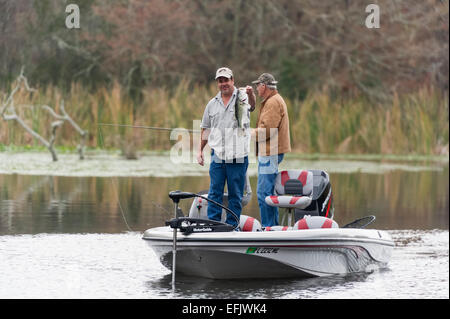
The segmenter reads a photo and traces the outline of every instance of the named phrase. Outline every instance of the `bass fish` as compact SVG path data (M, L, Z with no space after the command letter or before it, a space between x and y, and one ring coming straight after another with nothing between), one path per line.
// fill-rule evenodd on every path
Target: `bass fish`
M245 88L240 88L237 90L237 94L235 103L234 108L235 106L235 116L238 124L238 128L243 129L245 129L249 127L249 106L246 97L247 97L246 90Z

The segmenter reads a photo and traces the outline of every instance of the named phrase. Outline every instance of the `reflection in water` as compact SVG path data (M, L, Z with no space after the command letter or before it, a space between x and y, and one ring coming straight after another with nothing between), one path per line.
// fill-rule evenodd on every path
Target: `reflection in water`
M170 178L152 177L67 177L20 175L0 175L0 234L73 233L113 233L129 231L125 219L132 231L143 231L150 227L163 225L166 219L172 218L173 211L172 204L167 195L170 190L184 190L196 192L207 189L209 185L209 176L187 176ZM365 215L374 215L378 218L372 226L381 229L448 229L449 189L449 170L447 165L443 171L432 170L411 172L407 171L391 171L380 174L352 173L331 173L330 177L334 194L335 219L341 226ZM242 213L259 218L259 210L256 197L256 176L250 179L254 197ZM180 206L185 213L189 211L190 201L183 201Z
M194 298L207 298L211 296L218 299L241 298L267 298L271 299L286 298L295 298L310 297L313 295L319 296L321 291L328 291L340 287L342 290L346 286L352 285L358 282L363 282L373 272L368 272L341 276L319 277L315 278L297 279L293 278L289 279L251 279L217 280L195 277L184 276L180 274L177 274L175 291L171 285L172 276L168 274L155 281L150 281L145 284L149 289L158 291L164 295L170 295L175 294L175 298L181 298L187 296Z
M184 190L196 192L208 189L209 180L208 176L160 177L65 177L30 175L0 175L0 282L0 298L253 298L448 298L448 242L449 170L448 165L442 170L430 170L416 171L392 170L376 174L357 172L346 173L331 172L330 177L334 194L335 218L341 225L370 214L376 215L376 222L368 227L389 229L396 244L388 270L377 270L372 273L306 279L248 280L214 280L177 276L176 289L172 290L170 272L162 266L154 253L143 241L141 232L148 228L163 225L166 220L173 217L173 206L167 195L170 190ZM260 218L256 195L256 177L250 177L253 197L243 213ZM184 212L188 211L191 201L185 201L180 204ZM129 233L127 223L134 232Z
M0 235L0 298L161 298L165 299L204 298L242 299L269 298L277 299L320 298L338 299L343 298L403 298L449 298L449 276L448 263L449 239L447 230L418 231L403 230L390 232L396 243L388 269L381 269L368 273L305 279L213 280L177 275L175 290L172 290L170 271L162 266L153 250L149 248L139 232L129 232L117 234L70 234Z

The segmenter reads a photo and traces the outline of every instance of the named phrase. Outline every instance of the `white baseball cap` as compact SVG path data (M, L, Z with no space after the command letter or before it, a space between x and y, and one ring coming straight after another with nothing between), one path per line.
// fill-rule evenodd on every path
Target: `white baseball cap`
M229 79L233 77L233 75L232 70L226 67L220 67L216 72L215 80L216 80L220 77L224 77Z

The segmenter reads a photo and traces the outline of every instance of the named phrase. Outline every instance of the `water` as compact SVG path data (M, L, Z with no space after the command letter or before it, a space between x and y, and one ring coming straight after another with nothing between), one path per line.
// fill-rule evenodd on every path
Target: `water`
M388 269L377 270L373 272L353 275L299 280L292 279L244 280L212 280L178 276L175 291L171 290L171 273L161 265L153 252L141 238L141 233L133 232L118 234L51 234L0 236L0 298L199 298L237 298L241 299L258 298L383 298L387 299L400 298L449 298L448 248L448 231L439 230L427 231L391 231L397 244Z
M306 299L373 298L393 299L398 298L449 298L449 243L448 220L449 198L448 163L440 164L353 163L358 169L348 169L353 162L327 163L297 163L288 160L284 165L310 167L314 164L325 168L330 174L334 193L335 218L340 225L369 214L377 215L375 228L389 230L396 244L389 267L362 274L300 280L293 279L273 280L211 280L178 276L175 291L171 286L171 272L161 265L153 252L141 238L144 230L151 227L163 225L164 221L172 217L172 206L167 196L168 191L177 189L197 191L208 188L208 178L203 171L187 176L147 176L148 172L141 167L143 174L131 177L112 177L99 174L61 176L65 173L50 175L34 168L32 172L5 170L0 175L0 298L241 298ZM246 214L258 217L256 195L245 209ZM251 177L252 190L256 192L256 176ZM189 208L189 203L182 203L184 212Z

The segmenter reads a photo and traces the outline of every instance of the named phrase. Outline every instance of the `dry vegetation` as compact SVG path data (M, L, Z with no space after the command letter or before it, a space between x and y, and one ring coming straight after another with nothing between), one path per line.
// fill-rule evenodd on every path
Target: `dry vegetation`
M227 65L235 71L237 85L244 86L263 72L271 72L280 80L279 89L288 102L294 149L301 152L411 154L448 154L448 78L449 8L448 1L434 0L380 0L371 2L379 4L381 12L380 29L367 29L364 24L367 15L364 2L344 0L328 1L296 0L221 1L217 0L107 0L77 0L81 14L81 30L70 30L64 27L65 2L57 0L0 0L0 92L8 96L22 65L31 84L39 90L39 94L20 92L22 103L55 104L57 112L61 97L65 100L66 109L82 128L90 132L88 145L98 147L98 132L95 125L100 122L192 128L192 120L200 119L206 102L217 92L211 79L216 67ZM133 143L138 148L169 149L168 134L156 132L139 132L123 129L108 131L106 145L118 147L123 143ZM32 138L10 123L0 122L0 144L34 144ZM28 120L38 131L45 129L46 115L40 111L27 109ZM58 144L70 145L72 130L60 131Z

